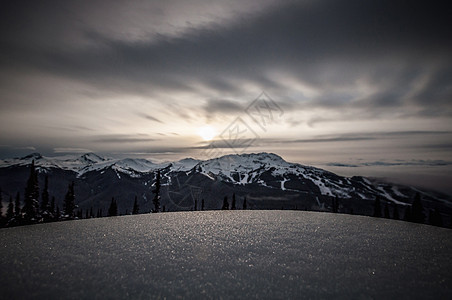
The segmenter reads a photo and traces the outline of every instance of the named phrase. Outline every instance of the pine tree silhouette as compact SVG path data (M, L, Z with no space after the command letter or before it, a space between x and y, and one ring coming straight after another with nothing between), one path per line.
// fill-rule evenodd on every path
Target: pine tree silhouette
M197 203L197 198L195 198L194 205L194 211L197 211L198 201Z
M393 203L394 208L393 211L393 219L395 220L399 220L400 218L397 204L395 203Z
M229 197L225 196L223 202L222 210L228 210L229 208L228 198Z
M56 221L60 220L61 215L59 206L57 204L56 208L56 212L55 219Z
M424 216L423 208L420 195L421 194L417 193L416 194L415 198L412 204L411 211L411 221L414 222L419 223L423 223L425 219L425 214Z
M50 211L52 214L53 216L55 213L55 198L53 195L50 203Z
M438 209L436 207L435 210L430 210L429 213L429 219L428 223L434 226L443 226L442 218L440 213Z
M2 191L0 187L0 223L1 223L3 216L3 206Z
M236 208L236 198L235 193L233 193L231 206L231 210L235 210Z
M49 201L48 184L48 176L45 176L45 182L44 189L41 195L41 212L44 212L49 210Z
M139 206L137 200L137 196L135 196L134 205L133 204L132 214L134 215L139 214Z
M11 221L9 220L13 219L14 215L14 205L12 196L10 196L9 203L7 208L6 217L7 221Z
M411 222L412 220L411 210L411 206L409 205L407 205L405 209L404 220L405 221Z
M68 186L68 190L65 197L64 206L63 204L64 217L68 219L73 219L74 217L75 203L74 183L75 182L73 182Z
M247 204L246 197L244 197L243 206L243 210L246 210L247 208Z
M332 212L334 213L338 213L339 201L338 196L334 196L336 197L332 199Z
M438 209L436 207L435 210L434 215L435 217L437 226L443 227L443 222L442 217Z
M390 219L390 214L389 210L388 203L385 203L384 212L384 218Z
M35 168L34 159L31 166L29 178L27 184L25 191L24 208L23 206L24 218L26 223L32 223L37 222L39 211L39 187L37 173Z
M204 197L203 199L202 197L201 206L201 210L204 211L205 207Z
M44 221L47 222L53 219L53 213L51 210L51 206L49 201L48 184L48 176L45 176L45 184L44 189L41 196L42 201L41 202L41 217L42 215Z
M116 202L113 196L111 202L109 209L108 210L108 216L117 216L118 214L118 210Z
M375 201L374 206L374 210L373 217L381 217L381 209L380 196L377 195Z
M20 194L21 193L17 192L15 200L15 217L16 219L20 219L21 215L21 207Z
M153 200L154 208L153 212L157 214L160 210L160 170L157 170L156 180L155 189L152 191L155 195Z

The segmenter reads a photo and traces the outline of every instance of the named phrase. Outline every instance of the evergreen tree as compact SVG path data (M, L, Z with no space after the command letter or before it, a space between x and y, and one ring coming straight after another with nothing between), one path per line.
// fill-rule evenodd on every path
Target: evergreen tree
M235 210L236 208L236 200L235 193L233 193L231 206L231 210Z
M9 203L7 209L6 218L8 221L12 219L14 216L14 205L12 196L10 196Z
M2 191L0 187L0 220L2 219L3 215L3 208L2 195Z
M108 216L117 216L118 214L118 210L116 202L113 196L112 199L110 206L108 210Z
M29 223L36 222L39 214L39 188L37 172L35 168L34 159L31 166L29 178L27 184L25 191L24 205L23 209L25 222Z
M90 210L90 218L94 218L93 208L91 205Z
M440 213L438 209L436 207L435 210L430 210L429 215L429 224L433 225L434 226L443 226L442 218Z
M229 209L229 205L227 196L225 196L224 199L223 203L222 210L227 210Z
M393 203L394 207L393 212L393 219L395 220L399 220L400 218L397 204L395 203Z
M381 217L381 208L380 197L377 195L376 199L374 203L374 210L373 217Z
M198 201L197 203L197 198L195 198L194 205L194 211L197 211Z
M243 210L246 210L247 208L247 204L246 197L244 197L243 206Z
M50 210L49 200L48 185L48 176L45 176L45 182L44 189L41 196L41 212L43 213Z
M15 202L15 216L16 218L20 218L21 214L21 207L20 198L20 194L21 193L17 192Z
M334 196L336 197L332 199L332 209L333 213L338 213L339 201L338 196Z
M135 196L135 197L132 213L134 215L139 214L139 206L137 200L137 196Z
M443 226L443 222L442 217L438 209L436 208L434 213L437 224L437 226L443 227L441 226Z
M90 210L86 209L85 214L85 219L89 219L90 218L89 211Z
M59 206L57 204L56 209L55 219L56 221L60 220L61 215Z
M384 209L384 218L390 219L390 214L389 210L388 203L386 203Z
M411 210L411 206L409 205L407 205L405 209L404 221L412 222L410 221L412 221Z
M74 183L73 181L68 187L68 190L66 194L64 203L63 207L64 215L65 218L72 219L74 218L75 202Z
M425 214L424 216L423 208L420 195L421 194L417 193L416 194L415 198L412 204L411 211L411 216L412 222L421 223L423 223L425 219Z
M204 211L205 207L205 202L203 197L202 199L201 206L201 210Z
M51 205L49 201L48 184L48 176L46 176L45 179L45 184L44 189L41 196L42 201L41 202L41 214L43 218L44 221L49 221L53 219L53 212L51 209Z
M55 214L55 198L53 195L50 203L50 212L53 214Z
M153 212L155 212L156 213L160 211L160 170L157 170L156 180L155 189L152 191L155 195L153 200L154 208Z

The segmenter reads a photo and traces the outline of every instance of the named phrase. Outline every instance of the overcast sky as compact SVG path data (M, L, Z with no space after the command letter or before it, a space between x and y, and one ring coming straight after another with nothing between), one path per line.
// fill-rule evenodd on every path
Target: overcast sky
M346 175L358 174L397 178L408 183L428 185L451 192L452 146L452 12L445 1L341 1L337 0L273 1L1 1L0 13L0 157L20 156L34 151L47 155L90 151L112 155L137 156L159 159L174 159L188 156L206 158L213 153L254 152L275 152L290 161L319 166ZM235 130L247 130L244 144L237 145L227 140ZM270 115L253 115L257 104L261 112L268 105ZM218 152L205 152L213 145ZM216 136L213 142L208 140L208 134Z

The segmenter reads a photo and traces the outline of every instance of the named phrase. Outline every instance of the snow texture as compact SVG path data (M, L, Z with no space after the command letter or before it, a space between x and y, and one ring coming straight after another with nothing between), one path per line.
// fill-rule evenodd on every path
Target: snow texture
M424 225L358 216L292 211L207 211L153 214L74 221L1 229L2 252L0 256L1 294L3 299L114 299L185 298L189 299L212 298L292 298L367 298L388 299L411 298L450 299L452 295L452 255L452 230Z

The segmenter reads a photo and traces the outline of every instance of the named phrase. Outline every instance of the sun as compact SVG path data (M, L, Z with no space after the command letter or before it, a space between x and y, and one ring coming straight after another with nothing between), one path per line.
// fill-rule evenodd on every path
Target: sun
M210 126L207 125L200 128L199 127L198 133L201 138L205 141L209 141L213 139L214 138L216 134L214 128Z

